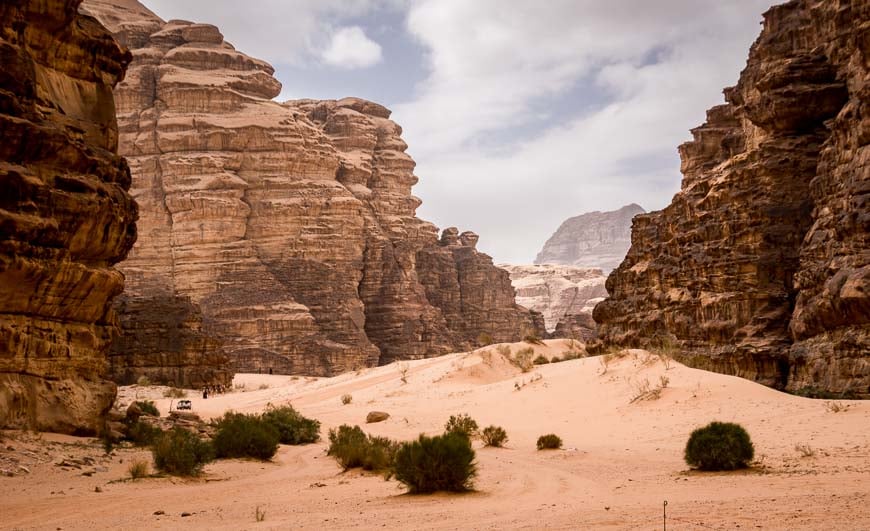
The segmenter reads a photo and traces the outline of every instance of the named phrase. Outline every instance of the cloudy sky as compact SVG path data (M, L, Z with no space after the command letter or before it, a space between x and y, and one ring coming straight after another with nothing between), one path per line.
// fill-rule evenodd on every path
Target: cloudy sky
M676 146L690 138L689 129L703 122L707 107L723 102L722 89L735 83L751 45L760 30L761 15L775 0L250 0L241 9L238 0L143 0L158 16L214 23L239 50L272 63L284 88L278 99L362 97L387 105L402 128L421 181L413 191L424 201L417 214L441 227L454 226L481 234L479 247L500 262L529 263L563 219L593 210L610 210L635 201L648 210L664 208L681 183Z

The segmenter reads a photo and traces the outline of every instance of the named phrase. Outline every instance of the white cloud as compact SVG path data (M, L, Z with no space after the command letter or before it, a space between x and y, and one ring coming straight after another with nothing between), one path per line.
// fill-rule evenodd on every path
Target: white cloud
M321 57L326 63L336 67L352 69L370 67L382 61L382 51L380 45L367 37L363 29L358 26L342 27L333 33L329 44L322 53Z
M689 138L689 129L703 122L705 109L723 101L721 89L736 82L753 39L759 34L761 14L774 0L755 0L732 3L690 0L657 1L627 0L609 2L565 0L532 3L503 0L420 0L411 6L407 28L429 49L430 74L413 99L394 108L394 118L402 125L421 180L415 191L424 201L419 213L442 226L455 225L481 233L480 247L504 262L530 262L548 236L568 217L590 210L617 208L630 202L661 209L680 185L677 145Z

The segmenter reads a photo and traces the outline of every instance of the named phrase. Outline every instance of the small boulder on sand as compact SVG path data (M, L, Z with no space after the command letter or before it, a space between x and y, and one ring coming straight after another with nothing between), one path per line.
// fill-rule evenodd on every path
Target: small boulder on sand
M381 422L388 419L390 416L388 413L380 411L372 411L367 414L366 421L368 423L374 423Z

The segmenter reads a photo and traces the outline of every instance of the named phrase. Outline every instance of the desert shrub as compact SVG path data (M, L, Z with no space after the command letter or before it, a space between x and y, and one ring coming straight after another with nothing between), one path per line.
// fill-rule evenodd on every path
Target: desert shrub
M560 437L554 434L547 434L539 437L536 444L538 450L553 449L559 449L562 445L562 441Z
M214 423L216 430L212 443L214 447L216 458L233 458L250 457L262 460L268 460L276 453L279 441L279 432L271 423L264 421L259 415L249 415L232 412L228 412Z
M199 439L197 435L181 427L176 427L169 431L164 433L157 439L152 447L152 452L156 468L171 475L192 476L200 473L204 465L213 459L213 450L210 444Z
M149 400L142 400L134 402L139 408L143 415L148 415L158 417L160 416L160 413L153 401Z
M551 363L549 359L542 355L538 355L533 361L534 366L535 365L539 365Z
M544 345L544 343L535 333L531 333L527 335L523 338L524 342L535 345Z
M352 395L348 394L344 394L341 398L341 402L343 405L347 405L351 403L353 399Z
M137 385L142 386L147 386L151 385L150 379L146 376L143 375L139 377L137 381Z
M133 423L129 424L127 428L127 439L137 446L148 446L154 443L163 433L161 429L140 420Z
M533 366L532 361L535 353L533 348L529 347L518 350L512 362L524 372L528 372Z
M830 400L837 399L855 399L857 396L854 391L848 389L840 393L832 392L818 387L810 386L806 386L793 392L795 395L807 398L822 399L826 399Z
M450 433L459 433L467 438L472 439L478 435L479 428L477 422L467 414L460 414L458 415L451 415L445 425L445 432Z
M701 470L731 470L746 467L754 455L754 447L746 430L740 425L733 423L712 422L706 426L693 431L686 445L684 458L688 464Z
M491 425L483 429L481 433L481 438L485 445L485 446L498 447L503 447L507 441L508 437L505 430L498 426Z
M150 467L148 462L143 460L136 460L131 463L128 468L128 473L132 479L137 479L144 478L148 476L150 472Z
M490 345L494 342L492 335L486 332L483 332L478 335L477 340L478 346L482 347Z
M459 433L454 432L432 437L421 434L417 440L403 443L396 453L392 471L395 478L406 486L411 493L429 493L439 491L461 492L471 490L476 472L475 453L468 438Z
M568 351L564 351L562 354L561 360L564 361L568 361L582 357L582 356L581 352L569 350Z
M186 398L187 394L187 391L183 389L174 387L170 387L164 391L163 396L167 398Z
M384 437L366 435L359 426L340 425L338 429L331 429L328 436L330 444L326 454L335 458L345 471L351 468L362 468L366 470L388 470L391 466L398 446L396 442Z
M501 355L506 358L511 358L512 350L511 352L511 347L508 345L504 345L504 344L497 347L496 346L496 351Z
M261 419L276 429L279 436L279 442L283 444L296 445L316 442L320 437L319 432L320 424L318 420L305 418L289 404L281 407L268 406Z

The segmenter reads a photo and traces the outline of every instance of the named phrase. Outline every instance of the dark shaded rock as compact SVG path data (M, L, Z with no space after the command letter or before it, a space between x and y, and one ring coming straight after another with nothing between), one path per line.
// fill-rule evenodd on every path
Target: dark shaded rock
M603 345L648 347L663 344L682 348L681 360L694 366L736 375L794 391L805 387L870 396L870 149L870 90L867 83L870 3L856 2L795 0L770 9L737 85L724 91L728 103L709 110L707 122L692 131L694 140L681 146L683 187L666 209L634 218L631 251L606 282L610 297L594 309Z

